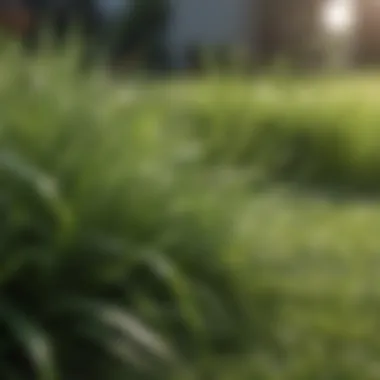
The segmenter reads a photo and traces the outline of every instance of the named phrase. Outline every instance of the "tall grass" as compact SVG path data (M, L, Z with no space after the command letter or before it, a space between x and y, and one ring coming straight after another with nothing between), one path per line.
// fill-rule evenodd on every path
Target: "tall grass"
M0 376L5 379L180 379L377 379L379 342L377 335L378 296L377 283L379 205L376 198L369 199L363 194L379 191L377 140L377 88L367 79L342 79L294 80L279 77L250 80L240 78L208 76L199 81L168 81L157 84L130 80L114 83L98 72L85 77L76 73L71 61L46 54L27 62L11 51L0 63L0 244ZM360 197L347 197L349 191L355 191Z
M1 377L11 379L90 379L167 378L170 373L202 371L209 366L204 360L220 353L243 349L249 341L247 301L240 272L242 256L234 256L234 221L242 204L237 187L221 181L215 189L214 174L202 166L198 156L199 142L181 130L176 119L155 102L160 98L141 87L131 85L121 89L96 75L90 78L79 77L67 66L44 56L27 63L15 55L2 62L0 90L1 104L0 159L2 244L1 255Z
M246 78L230 78L218 80L217 85L208 86L204 93L195 93L188 104L194 109L186 114L187 122L195 126L196 133L206 145L204 159L210 163L222 163L239 168L248 168L267 180L284 180L331 190L337 189L343 191L374 193L379 191L379 163L377 139L379 114L377 84L379 78L375 75L359 75L355 77L341 77L334 78L324 77L297 79L274 77L246 81Z

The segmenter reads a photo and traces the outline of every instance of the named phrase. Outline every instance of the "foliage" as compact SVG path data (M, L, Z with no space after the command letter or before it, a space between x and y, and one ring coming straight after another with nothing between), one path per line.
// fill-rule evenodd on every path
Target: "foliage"
M364 191L378 192L377 107L375 78L345 78L293 79L279 75L253 80L211 73L200 81L149 82L128 80L119 85L96 72L85 78L75 73L70 58L51 56L48 51L33 61L26 61L10 50L0 63L0 228L2 247L0 257L0 377L13 380L42 379L203 379L378 379L379 340L377 336L378 295L377 284L379 201L367 198Z
M166 0L141 0L139 1L133 1L132 9L126 13L120 26L113 42L114 48L112 52L112 58L124 60L130 56L139 58L139 64L149 68L156 69L165 68L168 64L168 60L166 48L166 40L165 36L168 24L171 7L170 1Z
M295 78L278 74L250 81L248 86L246 77L210 77L214 86L200 85L204 90L201 95L195 94L191 101L192 111L188 114L197 136L201 138L206 145L204 160L209 163L220 163L261 173L261 178L270 181L290 181L302 186L309 185L313 187L330 191L341 191L376 194L380 189L379 166L379 151L376 137L378 126L379 113L377 94L378 77L369 74L351 78L344 75L340 77Z
M87 79L74 72L68 58L57 59L47 53L29 62L10 52L2 64L0 119L1 243L1 287L0 312L1 356L0 375L9 379L64 379L95 379L162 378L172 371L203 370L203 356L242 350L249 340L246 297L239 273L241 262L233 262L229 252L233 247L233 224L241 204L237 187L221 182L218 190L210 180L213 173L203 169L198 158L198 142L179 129L176 119L156 103L159 98L148 93L144 86L118 87L96 74Z

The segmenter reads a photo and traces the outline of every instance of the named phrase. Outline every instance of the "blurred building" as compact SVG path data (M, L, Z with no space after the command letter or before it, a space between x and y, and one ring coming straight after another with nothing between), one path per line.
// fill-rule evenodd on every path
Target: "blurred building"
M260 13L258 32L257 36L252 36L252 39L257 41L258 46L257 50L259 60L264 63L269 63L278 58L283 58L297 64L312 64L319 60L319 49L320 9L324 0L262 0L258 9Z
M162 0L163 4L168 4L167 16L162 23L166 25L162 42L171 65L179 68L188 66L193 51L221 50L228 53L237 49L254 62L269 65L279 59L297 66L318 66L327 60L340 65L351 60L354 54L357 62L367 62L380 61L380 0ZM138 29L141 35L158 34L155 27L152 33L152 15L146 13L147 17L138 12L140 16L137 21L132 15L137 8L141 9L142 0L87 0L87 3L93 3L102 16L95 29L103 29L103 34L107 34L106 43L114 46L113 39L121 39L126 41L124 45L133 46L140 43L131 28L123 22L129 18L125 16L130 12L134 31ZM352 5L356 3L356 15L355 36L351 27ZM4 20L10 18L8 13L0 12ZM157 5L157 0L146 0L144 4L149 6L150 1ZM69 0L61 0L66 4L76 4ZM15 5L18 0L6 0ZM4 8L0 0L0 11ZM122 48L122 52L132 50Z
M250 29L255 26L258 17L257 0L171 0L171 13L170 20L167 31L167 45L171 60L175 66L182 67L188 65L189 53L195 49L205 49L223 46L232 48L238 45L243 45L252 50L255 44L255 37L250 33Z
M355 49L356 61L361 65L371 65L380 63L380 2L377 0L358 0L357 5L357 29Z
M325 0L172 0L170 24L168 30L168 45L172 60L179 66L186 65L188 47L208 48L218 46L223 46L227 48L244 47L255 62L269 63L281 57L296 63L309 64L315 63L320 57L319 35L320 21L320 8Z

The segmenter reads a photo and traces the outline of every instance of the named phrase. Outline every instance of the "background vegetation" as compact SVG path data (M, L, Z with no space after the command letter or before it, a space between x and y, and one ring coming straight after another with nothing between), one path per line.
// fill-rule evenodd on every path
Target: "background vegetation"
M9 380L96 379L293 379L369 380L379 378L378 299L377 281L380 241L377 228L380 217L378 132L377 77L371 76L344 78L292 79L279 75L252 80L213 73L199 80L154 82L132 81L113 83L98 72L86 78L77 74L70 58L45 55L28 62L10 49L0 62L0 221L1 225L0 316L0 377Z

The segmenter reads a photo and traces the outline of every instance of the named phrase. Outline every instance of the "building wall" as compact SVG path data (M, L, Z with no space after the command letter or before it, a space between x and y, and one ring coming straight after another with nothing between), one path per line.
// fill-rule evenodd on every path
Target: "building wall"
M377 0L358 0L357 5L358 10L357 13L357 24L356 47L356 60L358 64L380 64L380 2Z
M171 4L171 15L166 37L166 42L171 62L178 68L187 66L189 50L195 47L238 46L243 46L250 50L256 57L262 57L262 62L267 63L282 55L286 55L293 60L306 62L314 59L317 34L317 27L320 8L324 0L169 0Z
M303 62L311 61L316 59L317 49L318 27L320 10L323 0L262 0L261 5L261 20L259 38L259 50L261 59L263 63L269 63L280 56L288 59L292 61Z
M105 17L111 21L118 18L118 16L122 15L127 11L131 10L134 5L134 1L132 0L96 0L97 7L104 16Z
M168 29L167 42L172 60L176 66L185 66L187 53L189 47L204 47L222 45L240 45L244 44L249 46L254 44L254 37L252 34L252 28L256 19L254 9L259 0L172 0L172 15L170 24Z
M274 60L278 55L286 55L290 58L300 61L311 59L316 35L315 31L318 8L324 0L169 0L171 8L171 14L166 36L166 44L168 48L169 58L173 65L180 68L188 65L189 49L222 46L243 46L251 52L255 57L261 57L264 63ZM96 0L101 1L111 15L123 4L123 0ZM140 0L128 0L127 3L132 3Z

